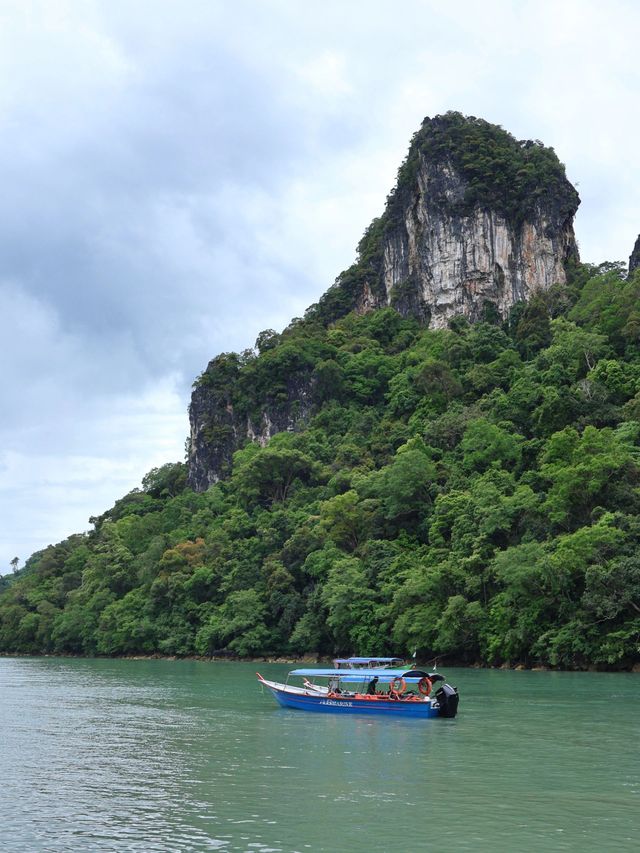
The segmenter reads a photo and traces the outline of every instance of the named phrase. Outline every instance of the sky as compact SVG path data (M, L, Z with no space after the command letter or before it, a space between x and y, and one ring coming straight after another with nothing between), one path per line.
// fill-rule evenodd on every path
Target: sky
M89 520L135 487L152 467L184 459L191 383L218 352L249 348L263 328L281 329L306 310L355 258L355 246L372 218L380 214L412 135L424 118L455 109L499 124L519 138L538 139L554 147L583 200L574 225L583 261L627 260L640 229L640 109L640 65L636 62L640 4L618 0L515 0L445 3L428 0L233 0L44 0L0 0L0 447L0 573L10 573L10 562L90 527Z

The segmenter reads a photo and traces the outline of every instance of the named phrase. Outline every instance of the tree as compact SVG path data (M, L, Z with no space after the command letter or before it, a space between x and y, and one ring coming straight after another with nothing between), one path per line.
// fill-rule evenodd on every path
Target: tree
M11 567L13 572L15 573L17 571L19 563L19 559L18 557L14 557L10 562Z
M140 653L145 654L153 653L157 646L157 638L149 616L147 599L142 589L134 589L122 598L107 606L101 614L95 635L97 650L100 654L117 655Z
M314 373L314 398L316 402L320 404L326 401L341 399L343 393L344 373L343 369L338 362L333 359L328 359L319 363L316 367Z
M437 621L434 642L434 651L438 654L454 654L467 661L473 661L477 659L479 648L479 632L480 626L483 621L483 610L481 604L476 601L468 602L463 595L454 595L449 598Z
M453 370L445 363L434 358L430 358L420 365L415 380L417 388L424 394L440 397L440 410L444 410L450 401L462 393L462 387L458 378Z
M549 312L543 295L537 294L524 307L515 327L514 336L518 349L524 358L530 358L536 353L551 343L551 332Z
M632 449L609 428L600 430L588 425L582 435L568 427L552 436L547 443L542 458L541 472L550 485L543 508L553 523L561 528L570 529L585 523L594 507L601 505L628 510L638 505L634 487L638 480L639 470Z
M361 501L355 489L336 496L320 504L320 525L337 545L354 552L367 537L370 527L372 515L370 505L365 501Z
M569 318L579 324L596 331L606 336L618 352L623 352L626 345L639 341L640 315L638 308L640 297L640 276L637 272L625 281L623 265L613 265L613 269L603 270L603 274L594 276L584 286L577 303L570 313Z
M636 553L629 557L624 557L605 565L591 565L586 573L586 582L583 603L586 608L594 613L597 618L608 621L616 620L621 616L633 617L637 618L640 614L640 556Z
M153 497L174 497L186 488L187 470L187 466L183 463L168 463L158 468L154 468L145 475L142 480L142 489Z
M378 491L383 503L383 512L388 521L399 521L426 516L428 507L432 504L432 492L437 476L437 470L422 439L417 437L399 448L392 463L381 471Z
M196 651L202 655L211 655L220 647L244 656L260 653L266 648L271 636L264 622L266 608L263 599L256 590L248 589L232 592L223 604L215 608L196 636Z
M270 504L286 501L295 482L316 482L323 476L323 467L310 457L298 450L274 446L270 446L258 452L243 466L236 472L234 479L239 493L246 502L257 500L264 504Z
M489 468L513 468L519 461L521 456L522 436L512 434L498 425L493 424L485 419L479 419L470 423L461 442L461 448L463 452L463 466L470 471L483 471Z
M327 625L331 630L335 650L347 653L353 646L363 648L356 638L362 638L363 628L368 637L367 647L363 653L371 652L375 646L375 618L373 609L374 593L367 585L364 570L360 560L353 557L344 557L333 564L322 592L322 601L327 610Z
M280 336L272 329L268 329L259 333L255 342L254 348L261 354L275 348L278 344L280 340Z
M599 359L608 355L611 349L605 336L582 328L561 317L551 321L552 339L551 345L540 353L537 359L537 364L542 373L542 379L545 384L570 384L586 376L588 372L594 368Z

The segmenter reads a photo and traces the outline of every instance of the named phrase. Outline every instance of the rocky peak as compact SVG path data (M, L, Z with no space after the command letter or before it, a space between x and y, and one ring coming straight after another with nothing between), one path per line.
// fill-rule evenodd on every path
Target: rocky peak
M640 267L640 234L635 243L634 248L630 256L629 261L629 275L632 275L635 270Z
M342 274L318 305L320 314L331 318L349 310L365 311L391 305L404 315L415 315L431 327L443 327L457 314L478 320L489 302L504 319L516 302L528 300L533 293L566 281L565 263L578 257L572 221L580 200L553 150L536 141L519 141L496 125L455 112L426 120L414 137L383 216L372 224L361 241L357 263Z

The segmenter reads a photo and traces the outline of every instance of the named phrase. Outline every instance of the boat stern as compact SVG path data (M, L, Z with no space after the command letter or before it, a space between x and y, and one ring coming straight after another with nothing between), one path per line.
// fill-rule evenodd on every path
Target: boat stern
M459 696L457 688L445 682L434 694L438 704L438 716L446 718L453 718L456 716L459 702Z

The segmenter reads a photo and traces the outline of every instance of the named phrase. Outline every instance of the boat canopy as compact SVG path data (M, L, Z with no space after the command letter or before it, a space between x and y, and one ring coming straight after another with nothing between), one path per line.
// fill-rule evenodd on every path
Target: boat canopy
M384 664L397 662L401 663L404 659L397 657L375 657L361 657L339 658L334 660L334 664L355 664L378 663Z
M376 677L380 683L387 683L397 678L404 678L407 683L416 683L426 676L433 682L444 680L443 676L437 673L419 669L406 670L400 669L361 669L352 671L341 669L304 669L290 670L289 676L327 678L338 678L341 682L356 683L370 680Z

